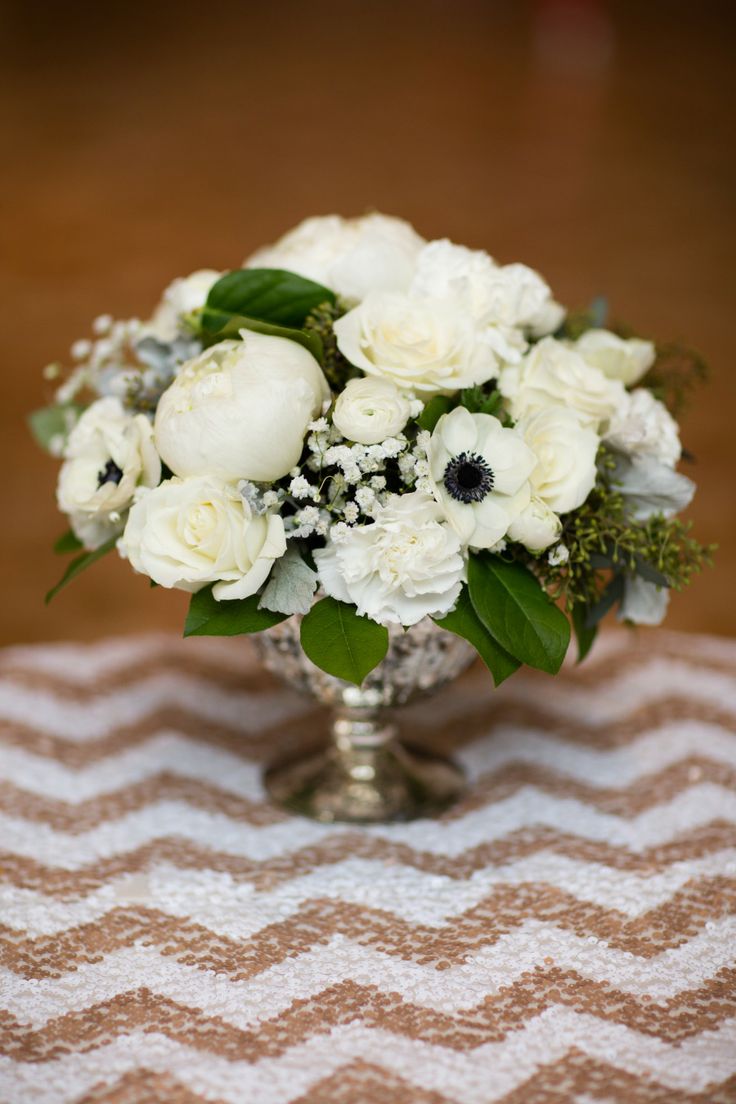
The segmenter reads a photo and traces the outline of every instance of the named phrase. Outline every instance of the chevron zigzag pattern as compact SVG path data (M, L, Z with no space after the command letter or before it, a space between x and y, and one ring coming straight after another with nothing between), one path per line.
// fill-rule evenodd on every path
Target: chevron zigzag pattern
M317 825L287 816L265 803L259 778L263 762L301 741L317 740L325 717L312 703L274 686L242 641L151 637L9 649L0 654L0 1100L5 1104L489 1104L569 1104L597 1100L627 1104L725 1104L736 1099L736 649L729 641L659 632L639 637L612 631L585 667L567 666L556 680L525 672L495 692L475 669L437 697L407 709L400 720L406 733L457 755L472 781L464 801L437 821L359 830Z

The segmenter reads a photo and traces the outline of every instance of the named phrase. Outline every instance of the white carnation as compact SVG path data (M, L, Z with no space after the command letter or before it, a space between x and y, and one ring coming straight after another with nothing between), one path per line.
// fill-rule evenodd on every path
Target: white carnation
M133 415L126 411L118 398L108 397L96 401L84 411L69 435L64 451L65 459L60 471L57 487L57 500L60 510L69 515L72 529L85 546L92 549L98 547L122 529L122 516L131 504L137 485L156 486L161 476L161 463L154 447L151 423L144 414Z
M355 604L359 613L383 624L413 625L426 616L441 616L449 612L458 599L465 576L465 561L458 536L444 521L442 512L436 502L419 492L391 496L385 505L377 510L373 523L341 532L338 542L330 541L325 548L314 553L321 584L327 594L341 601Z
M460 311L452 302L412 299L408 295L375 292L368 295L361 304L333 324L338 346L347 359L366 374L390 379L403 391L425 394L451 392L487 381L497 374L497 361L491 347L471 315Z
M678 425L665 406L645 388L638 388L626 394L624 401L612 419L605 440L615 449L630 456L652 456L661 463L671 468L676 467L681 455L681 448Z
M529 415L517 424L516 429L536 455L537 463L530 477L533 492L556 513L565 513L578 507L585 501L594 485L596 477L596 456L600 441L596 432L582 423L578 414L571 409L554 405Z
M333 415L333 423L346 439L366 445L377 444L402 431L410 415L410 402L391 380L371 377L350 380L337 398Z
M186 363L159 402L155 422L155 439L161 457L171 470L179 476L210 475L226 480L248 479L257 482L271 482L287 474L299 461L307 427L329 396L329 387L317 362L303 346L290 340L244 331L242 341L222 341Z
M601 370L587 363L577 351L548 336L534 346L519 365L506 367L499 377L499 388L509 403L512 417L518 419L554 404L567 407L578 412L585 424L597 431L613 417L624 401L625 392L621 381L607 378Z
M590 364L598 368L609 378L619 380L628 387L638 382L653 364L656 356L656 347L651 341L636 339L624 339L609 331L602 329L590 329L583 334L574 345L577 352Z
M245 262L245 267L283 268L320 283L346 298L360 300L372 290L402 291L408 287L414 271L416 257L425 240L404 220L375 213L360 218L346 219L336 215L308 218L271 246L260 249Z
M274 563L286 550L283 522L278 514L257 515L235 486L210 476L167 480L154 489L140 492L131 510L119 547L135 570L148 576L163 587L195 592L214 582L213 595L218 600L240 599L255 593L266 580Z

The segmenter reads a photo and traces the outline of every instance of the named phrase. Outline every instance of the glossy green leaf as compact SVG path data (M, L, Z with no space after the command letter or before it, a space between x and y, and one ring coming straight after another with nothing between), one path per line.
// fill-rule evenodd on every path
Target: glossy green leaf
M583 603L576 603L573 607L571 617L573 629L576 637L578 652L578 663L582 662L588 654L597 636L598 628L596 624L588 624L588 607Z
M282 326L237 314L230 314L226 312L205 307L200 315L199 322L203 334L208 336L212 343L227 339L237 339L243 329L271 336L284 338L300 344L308 350L320 364L323 360L323 346L320 336L314 332Z
M316 603L302 621L301 630L301 643L305 653L314 664L327 673L359 686L368 673L382 661L388 649L389 638L387 629L366 617L359 616L353 606L328 597Z
M192 596L184 628L184 637L199 635L228 636L255 633L271 627L286 619L285 615L258 608L259 596L255 594L243 599L216 601L212 594L212 588L210 585Z
M467 587L464 587L454 610L441 619L435 619L437 625L467 640L475 649L492 674L494 684L498 686L521 666L520 662L506 651L490 634L474 610Z
M108 553L115 547L118 538L116 535L94 551L84 553L71 561L59 582L46 594L45 601L47 605L63 588L80 574Z
M293 273L279 269L256 268L231 271L219 279L210 290L206 306L232 314L241 314L253 319L299 329L310 312L325 302L334 303L336 299L334 292L319 284Z
M489 554L470 555L468 569L468 582L471 601L477 615L494 638L507 651L522 662L552 674L557 673L565 656L570 638L570 625L566 617L549 599L534 576L522 564L515 562L509 563Z
M422 411L417 421L420 428L427 431L432 432L440 418L451 410L453 405L452 401L449 397L442 395L436 395L429 400Z
M66 554L78 551L83 548L83 544L70 529L68 531L58 538L53 545L53 551L57 554Z

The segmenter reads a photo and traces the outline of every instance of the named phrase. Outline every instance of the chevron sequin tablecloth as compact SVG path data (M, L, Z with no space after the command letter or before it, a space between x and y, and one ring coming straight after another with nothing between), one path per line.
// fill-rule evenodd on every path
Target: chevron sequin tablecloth
M557 680L523 673L493 694L482 670L474 670L440 695L404 711L405 730L458 753L472 781L465 801L441 820L365 830L322 826L280 814L264 802L259 774L264 760L318 733L324 714L261 673L246 641L145 638L7 650L0 659L0 1100L5 1104L200 1104L204 1101L250 1104L562 1104L591 1102L715 1104L736 1099L736 644L703 637L619 632L604 638L587 666L567 668Z

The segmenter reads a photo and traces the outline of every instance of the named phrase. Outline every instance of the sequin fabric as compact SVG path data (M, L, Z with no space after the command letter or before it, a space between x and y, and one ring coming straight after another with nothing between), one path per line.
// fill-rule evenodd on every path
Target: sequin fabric
M611 1104L719 1104L736 1098L736 644L703 637L613 632L583 667L567 666L556 680L524 672L493 693L484 671L474 668L440 694L402 710L399 723L413 739L458 755L472 780L466 798L440 820L358 830L291 819L264 802L260 779L264 762L320 735L326 714L264 674L246 641L146 638L6 650L0 657L0 1099L6 1104L491 1104Z

